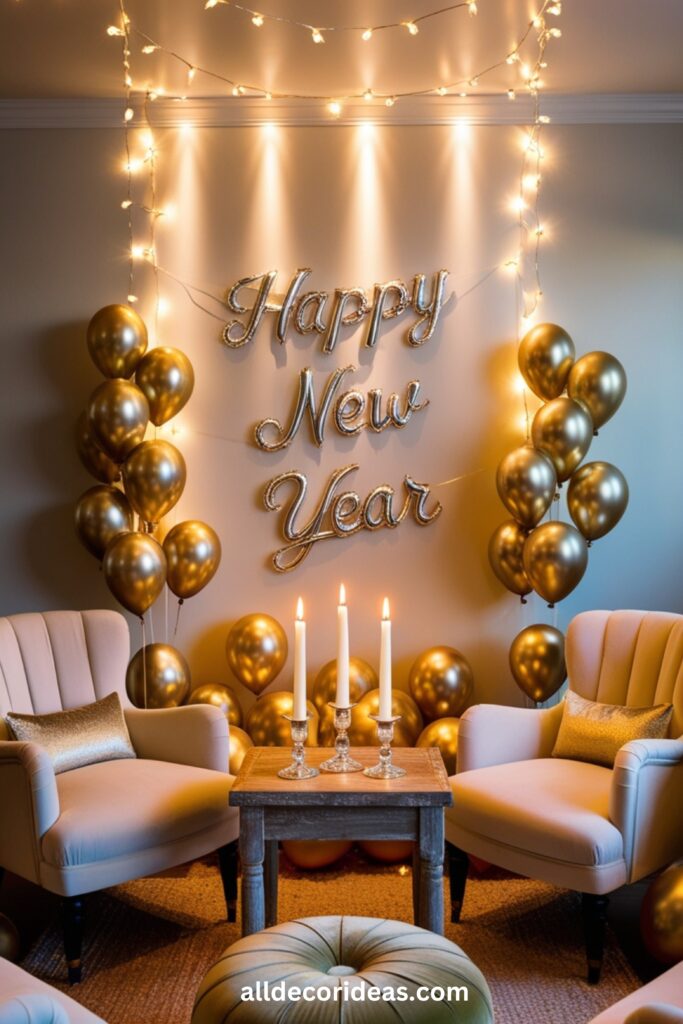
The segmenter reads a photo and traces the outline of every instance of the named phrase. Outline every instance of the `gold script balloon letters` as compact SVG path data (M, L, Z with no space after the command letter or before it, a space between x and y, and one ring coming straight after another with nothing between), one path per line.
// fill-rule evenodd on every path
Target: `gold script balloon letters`
M353 326L368 318L361 345L374 350L384 321L402 316L411 306L417 316L405 334L409 346L417 348L432 338L442 309L448 271L436 271L429 286L425 274L415 275L411 291L403 281L395 280L375 285L371 301L363 288L336 289L332 297L327 291L301 291L311 269L297 269L281 302L274 302L273 289L278 271L242 278L229 289L226 305L242 319L232 319L223 329L223 340L229 348L240 348L252 342L267 312L277 314L274 324L276 340L284 344L290 326L302 335L319 334L323 354L334 353L343 328ZM270 479L262 495L266 509L282 513L281 530L286 544L271 556L274 570L285 573L299 566L318 540L348 537L364 529L395 528L410 515L418 525L429 525L443 511L439 501L430 500L430 487L406 475L403 482L404 493L400 499L390 484L378 484L363 500L356 491L343 489L342 481L359 467L356 463L333 471L317 504L309 514L301 511L309 489L306 475L295 469ZM430 401L422 397L420 380L409 380L402 393L394 392L385 397L381 388L372 388L365 393L353 387L344 389L345 379L357 369L349 365L335 369L318 389L310 366L300 371L294 410L287 421L272 417L262 419L254 428L254 443L263 452L278 452L290 446L307 418L315 445L322 448L328 423L342 436L353 437L365 429L375 433L406 426L414 414L426 409ZM249 308L243 295L248 289L256 294ZM280 491L293 483L285 505L281 499ZM553 474L551 461L544 459Z

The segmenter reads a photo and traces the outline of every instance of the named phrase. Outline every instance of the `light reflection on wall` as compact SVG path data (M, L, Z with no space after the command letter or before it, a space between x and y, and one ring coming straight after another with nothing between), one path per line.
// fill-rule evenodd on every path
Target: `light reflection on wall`
M246 236L241 242L244 247L245 266L257 268L250 273L260 272L265 265L264 258L269 267L286 269L290 266L291 226L289 216L290 205L287 194L287 146L292 144L291 138L282 126L268 122L249 130L254 149L253 174L250 185L250 206Z
M351 185L348 200L348 231L344 255L347 259L351 256L355 277L362 281L374 281L382 271L384 260L383 244L385 236L385 220L382 193L380 184L379 149L382 143L381 131L372 122L366 122L348 130L352 135L348 158L353 161L350 178Z

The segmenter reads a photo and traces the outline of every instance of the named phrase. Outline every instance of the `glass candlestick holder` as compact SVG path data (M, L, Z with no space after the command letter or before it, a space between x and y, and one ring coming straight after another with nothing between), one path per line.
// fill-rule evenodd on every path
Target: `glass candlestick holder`
M319 774L318 769L305 765L305 744L308 734L308 720L312 717L309 712L304 720L295 719L292 715L286 714L282 716L290 722L293 747L292 752L292 763L277 773L279 777L287 779L296 779L300 780L313 778Z
M350 742L348 736L348 731L351 721L351 712L356 703L345 706L341 706L329 701L328 706L334 710L334 725L336 734L335 743L335 755L321 764L320 769L327 772L339 773L361 771L363 766L349 756Z
M378 764L364 770L364 775L372 778L387 779L399 778L406 774L405 770L392 764L392 757L391 744L393 736L395 723L401 719L400 715L385 719L378 715L369 715L377 724L377 732L380 743L379 758Z

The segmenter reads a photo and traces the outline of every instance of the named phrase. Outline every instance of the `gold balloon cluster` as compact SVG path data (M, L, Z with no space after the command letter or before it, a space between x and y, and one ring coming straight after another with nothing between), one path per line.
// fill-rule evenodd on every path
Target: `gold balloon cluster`
M518 356L519 369L530 390L544 402L535 414L527 443L504 456L496 473L497 492L511 517L495 529L487 550L492 570L505 587L522 598L534 590L552 607L573 591L586 572L590 543L606 535L622 518L628 503L628 484L618 468L602 460L581 465L599 428L611 419L624 400L627 384L624 368L615 357L604 351L591 352L576 360L575 345L565 329L549 323L534 326L521 341ZM530 626L517 637L509 654L513 673L520 687L535 700L544 700L560 686L565 677L563 653L555 636L551 637L542 626ZM542 521L565 480L569 481L566 505L574 525L557 520Z
M651 883L642 902L640 921L642 934L646 945L651 954L660 962L670 965L683 961L683 861L678 861L669 867Z
M182 454L173 444L163 439L144 440L149 422L160 427L178 413L189 400L195 382L190 360L176 348L157 347L148 352L147 327L134 309L124 305L109 305L96 312L87 329L87 345L93 361L106 379L95 389L76 427L77 450L84 466L100 483L79 497L75 515L76 532L86 549L102 562L105 579L116 599L129 611L142 617L167 584L180 602L198 593L213 578L221 559L220 539L212 528L199 520L189 520L176 524L161 545L153 535L160 521L177 504L186 483L186 467Z

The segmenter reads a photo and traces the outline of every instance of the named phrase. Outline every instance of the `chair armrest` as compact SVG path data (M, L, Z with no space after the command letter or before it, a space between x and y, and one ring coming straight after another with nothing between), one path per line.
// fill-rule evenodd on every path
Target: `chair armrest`
M224 772L228 773L229 751L228 719L218 708L208 705L191 705L182 707L165 709L125 709L124 713L133 745L138 756L147 759L165 761Z
M0 791L2 795L2 809L0 813L0 865L23 877L38 882L40 878L39 844L42 837L58 818L60 813L59 800L52 762L45 749L32 742L14 741L0 741Z
M683 855L683 836L680 830L680 821L683 814L683 737L678 739L646 739L630 741L620 749L615 760L610 798L609 817L622 833L630 881L634 881L649 874Z
M535 758L549 757L554 745L562 714L562 703L550 708L540 710L488 704L481 704L470 707L461 718L458 736L458 750L457 754L458 772Z

